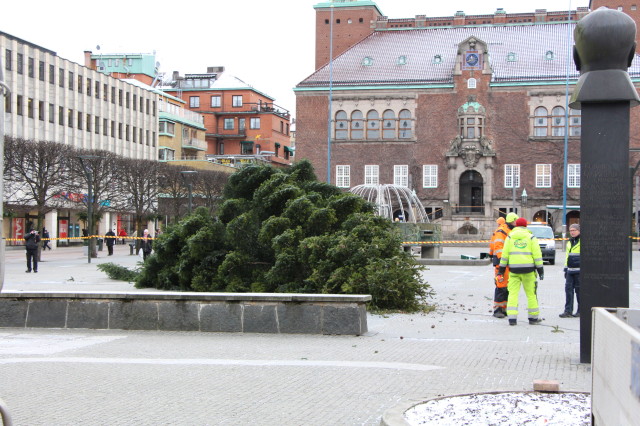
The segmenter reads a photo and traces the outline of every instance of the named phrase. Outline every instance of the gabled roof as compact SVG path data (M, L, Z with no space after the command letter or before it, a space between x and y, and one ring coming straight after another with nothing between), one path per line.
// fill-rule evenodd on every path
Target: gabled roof
M567 59L572 53L574 23L550 23L544 24L491 26L443 27L422 29L377 31L334 59L332 74L333 86L371 86L452 84L459 44L471 36L487 44L489 65L493 71L492 83L538 82L565 80L567 75ZM297 88L329 86L329 65L325 65L300 83ZM631 77L640 77L640 63L637 54L629 71ZM571 58L568 77L574 81L580 76ZM406 56L405 65L400 65L400 56ZM548 52L552 52L554 59L547 59Z

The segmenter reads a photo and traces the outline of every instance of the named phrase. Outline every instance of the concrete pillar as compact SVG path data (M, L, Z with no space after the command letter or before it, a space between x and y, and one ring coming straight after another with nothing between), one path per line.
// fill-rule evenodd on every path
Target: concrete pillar
M49 232L50 238L56 238L58 235L58 212L56 209L45 214L44 225ZM52 240L49 244L53 251L57 249L57 240Z

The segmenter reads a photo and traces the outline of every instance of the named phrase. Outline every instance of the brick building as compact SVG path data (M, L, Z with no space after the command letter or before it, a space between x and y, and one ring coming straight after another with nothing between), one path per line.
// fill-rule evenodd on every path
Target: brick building
M430 18L422 15L409 19L389 19L383 15L373 1L345 0L316 4L316 72L297 85L297 159L311 159L321 180L327 179L328 135L331 131L330 182L346 189L360 184L395 184L414 189L432 218L442 221L444 235L451 236L469 233L486 237L494 230L496 216L514 210L529 220L550 221L557 231L561 230L564 175L564 155L565 137L568 148L567 187L567 224L579 219L581 112L567 108L567 88L570 94L579 76L571 59L575 22L589 12L587 8L556 12L537 10L531 13L508 14L502 8L488 15L466 15L460 10L454 16ZM640 62L637 57L629 71L634 82L640 82ZM632 123L638 124L638 111L632 109ZM333 35L334 45L331 49L329 34ZM640 144L632 135L632 146ZM331 110L331 123L326 119ZM333 61L328 60L332 49Z
M287 166L291 164L293 152L290 146L290 112L275 104L273 98L257 90L238 78L225 73L224 67L209 67L206 73L181 76L175 71L170 82L165 82L162 88L165 92L185 101L185 107L204 116L204 125L206 129L207 158L218 163L237 166L246 161L264 161L280 166Z

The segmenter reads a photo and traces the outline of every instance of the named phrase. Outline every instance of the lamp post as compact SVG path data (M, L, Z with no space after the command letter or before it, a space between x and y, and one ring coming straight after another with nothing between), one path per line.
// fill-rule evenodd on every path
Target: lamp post
M93 189L91 172L92 172L90 165L85 163L84 160L89 160L99 158L98 156L92 155L83 155L77 157L79 160L87 181L88 190L87 209L88 207L87 226L88 227L87 231L89 237L87 246L88 250L88 263L91 263L92 249L92 244L93 240L92 236L93 226Z
M526 218L525 209L525 208L527 204L528 196L525 188L523 191L521 197L522 215L522 217Z
M333 29L334 9L334 5L330 4L330 23L329 46L329 86L328 109L327 132L327 183L331 184L331 147L332 125L332 99L333 77Z
M515 214L516 208L516 178L515 165L511 164L511 173L512 193L512 212L514 212Z
M197 171L180 171L181 174L184 182L187 186L188 190L188 210L190 216L192 212L192 181Z

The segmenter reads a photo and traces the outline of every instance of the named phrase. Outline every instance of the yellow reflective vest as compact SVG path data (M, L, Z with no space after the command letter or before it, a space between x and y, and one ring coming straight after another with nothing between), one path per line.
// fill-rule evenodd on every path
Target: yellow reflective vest
M521 274L533 272L538 268L542 268L543 264L542 253L537 238L525 227L515 227L509 234L505 242L500 263L500 268L509 267L511 273Z
M571 238L568 243L566 252L567 252L565 263L566 272L570 274L578 274L580 271L580 240L578 236L577 241L575 238Z

